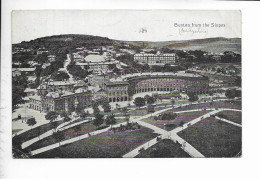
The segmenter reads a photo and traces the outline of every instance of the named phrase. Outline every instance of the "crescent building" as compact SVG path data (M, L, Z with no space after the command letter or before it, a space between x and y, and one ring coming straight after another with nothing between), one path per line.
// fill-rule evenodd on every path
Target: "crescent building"
M160 91L169 92L177 91L186 93L191 92L198 94L206 94L209 89L209 81L208 77L187 73L182 72L180 73L165 73L160 72L156 73L142 73L130 74L123 76L119 78L112 78L109 82L105 83L105 89L109 103L110 102L128 101L134 94L145 92L153 92Z

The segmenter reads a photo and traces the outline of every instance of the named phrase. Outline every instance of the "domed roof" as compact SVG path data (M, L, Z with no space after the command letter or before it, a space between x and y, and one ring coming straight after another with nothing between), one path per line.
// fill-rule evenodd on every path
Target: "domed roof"
M95 63L100 62L104 62L105 60L103 56L97 55L91 55L93 54L86 56L85 59L86 62L94 62Z

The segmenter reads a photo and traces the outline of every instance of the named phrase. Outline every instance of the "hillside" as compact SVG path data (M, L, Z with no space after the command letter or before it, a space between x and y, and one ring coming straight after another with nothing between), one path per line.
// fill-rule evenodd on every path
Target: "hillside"
M225 51L232 51L237 53L241 53L241 38L211 38L190 40L176 41L163 41L159 42L141 41L131 41L115 40L105 37L86 35L67 34L69 35L59 35L44 37L33 40L27 42L23 42L18 44L14 44L13 47L19 47L36 49L39 48L44 47L48 49L56 49L63 50L74 49L77 47L83 47L81 46L90 47L95 47L100 46L113 45L119 47L123 44L127 44L133 47L138 48L167 48L181 50L201 50L209 52L218 53L222 53Z
M204 39L187 40L179 41L172 41L154 42L150 42L144 41L146 42L140 41L123 41L126 43L137 46L141 47L152 48L167 48L181 50L201 50L209 52L218 53L222 53L225 51L233 51L237 53L241 53L241 39L239 38L208 38Z

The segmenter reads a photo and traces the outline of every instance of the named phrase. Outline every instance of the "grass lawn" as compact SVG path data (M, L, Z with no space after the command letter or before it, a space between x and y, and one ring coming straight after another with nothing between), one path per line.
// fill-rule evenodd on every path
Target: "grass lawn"
M153 130L146 128L142 127L136 130L130 131L119 132L113 133L112 131L108 131L76 142L55 149L33 156L35 158L93 158L118 158L120 157L146 142L158 136L158 134L153 133Z
M214 118L206 118L192 126L177 134L189 143L199 151L206 157L233 157L237 155L241 150L242 138L242 128L233 125L225 122L223 122Z
M192 112L178 113L176 118L173 120L154 120L154 117L150 117L142 120L143 121L158 127L165 130L170 131L174 129L179 126L180 122L183 121L185 123L190 122L190 121L203 115L210 112L210 110L206 110L208 111L198 111ZM172 126L165 127L164 124L172 124Z
M190 158L190 156L184 151L175 143L169 139L163 139L156 144L141 152L135 157L138 158Z
M72 127L63 131L60 132L63 134L64 134L64 139L61 141L66 140L67 140L74 137L85 134L95 131L98 128L95 126L90 122L86 122L81 124L80 123L81 129L79 130L77 130L77 126ZM25 149L33 151L34 150L50 145L58 142L53 136L49 136L49 137L43 139L33 144L27 148ZM116 124L120 123L125 122L125 119L116 119ZM105 125L104 123L103 125Z
M13 137L13 143L19 144L18 145L23 143L24 142L34 138L52 129L51 124L52 123L48 123L43 125L42 125L25 132L17 136ZM58 121L58 125L59 124L63 123L63 121Z
M22 129L13 129L12 131L12 135L13 134L19 133L17 132L24 130Z
M61 141L66 140L67 140L74 137L85 134L92 132L96 130L96 126L89 122L85 122L85 123L80 124L81 128L80 130L77 130L77 126L72 127L68 129L62 131L60 132L64 135L64 139ZM33 144L26 148L27 150L31 150L31 151L50 145L58 142L60 142L56 140L53 135L48 137L47 137Z
M242 113L239 111L234 111L227 110L223 111L217 114L224 114L226 116L228 117L226 119L233 122L240 124L242 123Z
M130 115L128 116L143 116L147 114L148 114L146 107L145 109L138 109L127 112L129 113L126 113Z
M218 101L214 102L210 103L210 102L199 104L194 104L186 106L184 106L180 108L175 108L171 110L173 111L180 111L196 109L201 109L206 107L207 108L224 108L237 109L241 110L241 101Z

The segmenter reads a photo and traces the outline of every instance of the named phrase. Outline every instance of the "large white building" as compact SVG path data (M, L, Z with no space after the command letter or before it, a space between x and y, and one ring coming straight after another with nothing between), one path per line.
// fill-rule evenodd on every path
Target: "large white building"
M143 53L139 53L134 55L134 60L139 63L151 65L159 65L170 64L174 64L176 60L176 56L175 53L167 53L161 54L163 53L151 54Z

